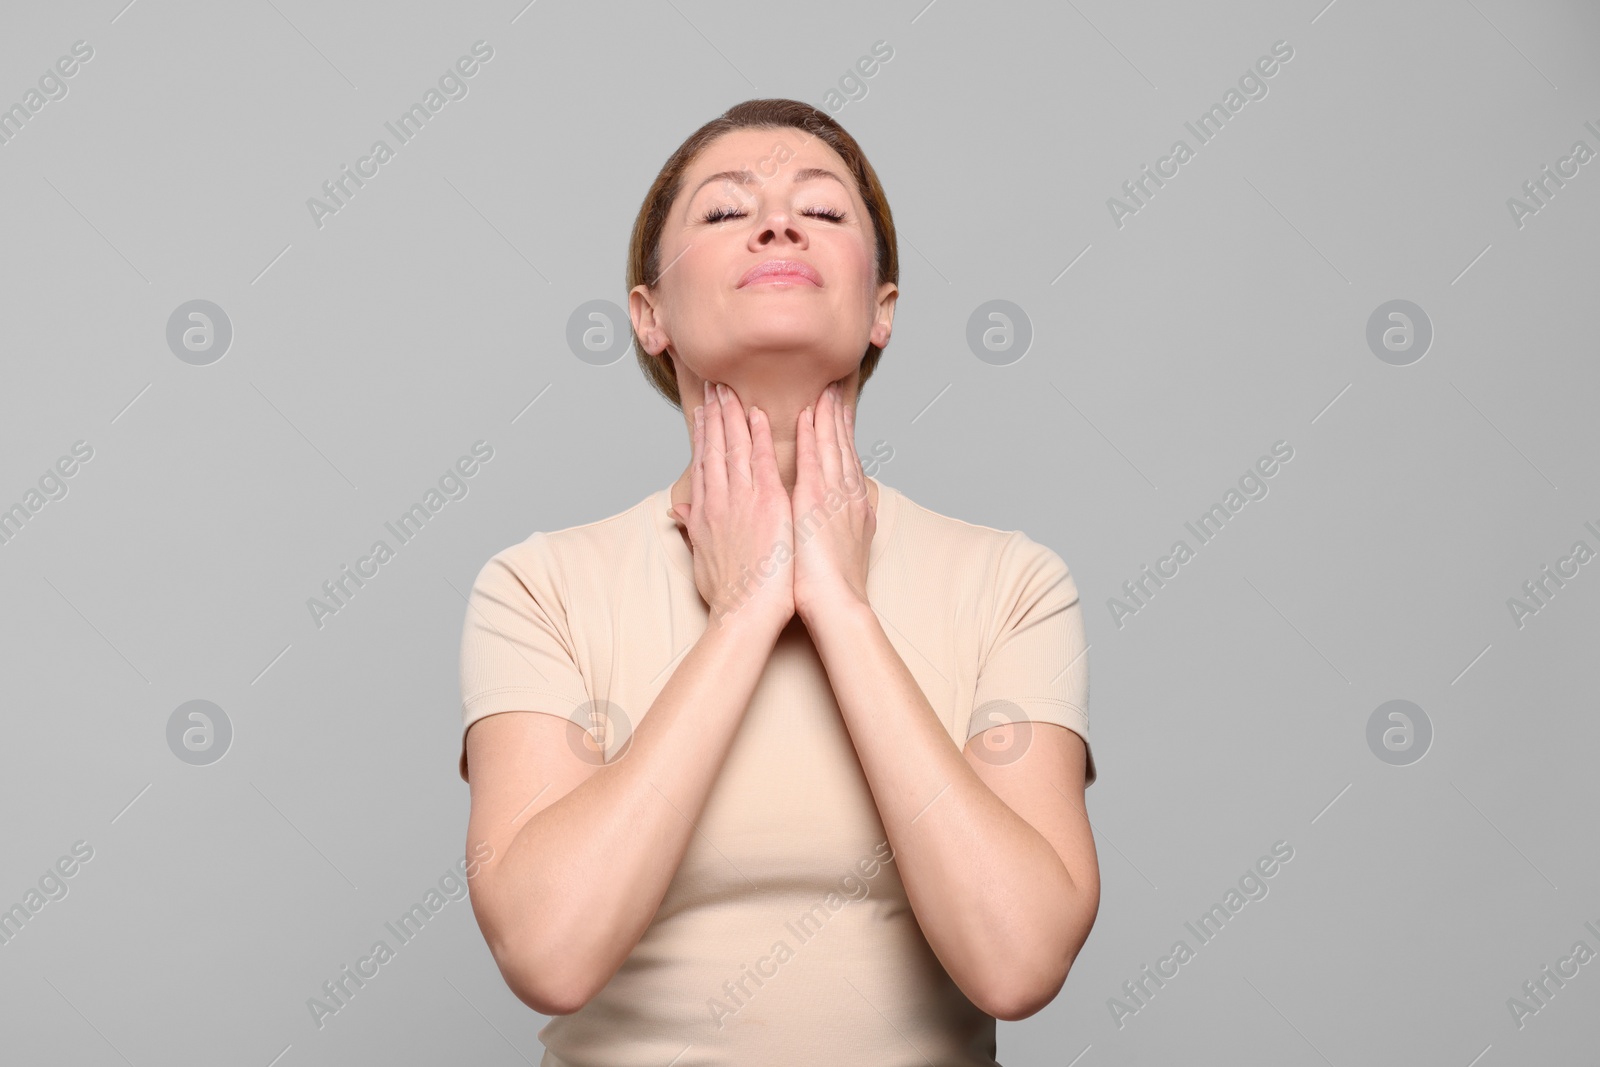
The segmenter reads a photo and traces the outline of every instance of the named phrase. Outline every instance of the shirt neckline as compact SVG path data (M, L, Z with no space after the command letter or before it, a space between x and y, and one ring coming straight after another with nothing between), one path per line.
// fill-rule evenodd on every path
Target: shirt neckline
M670 512L672 483L653 493L648 508L648 521L655 530L658 542L676 570L694 583L693 556ZM878 488L876 524L869 552L869 569L877 565L891 537L900 506L900 493L871 475L866 477Z

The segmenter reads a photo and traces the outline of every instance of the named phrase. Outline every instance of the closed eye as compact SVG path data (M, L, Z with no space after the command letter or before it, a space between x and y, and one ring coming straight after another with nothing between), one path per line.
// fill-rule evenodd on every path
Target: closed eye
M718 222L728 218L742 217L747 213L743 211L718 205L709 210L703 217L703 221L709 223ZM846 217L844 212L829 208L818 207L802 211L801 214L828 219L835 222L842 222Z

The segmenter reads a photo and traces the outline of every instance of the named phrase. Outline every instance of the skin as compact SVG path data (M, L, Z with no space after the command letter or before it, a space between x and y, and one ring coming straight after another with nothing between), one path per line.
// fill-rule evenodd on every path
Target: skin
M977 1007L1000 1019L1025 1019L1056 997L1099 910L1099 870L1084 799L1085 747L1077 733L1049 723L996 726L957 749L867 600L866 578L877 500L853 447L859 361L868 341L887 347L897 289L876 283L872 226L846 166L831 148L797 130L737 130L710 144L692 166L662 238L663 276L629 294L635 331L649 354L672 360L693 454L670 496L712 618L634 731L625 759L580 759L585 733L558 708L547 714L497 714L478 721L467 735L472 795L467 841L494 848L469 887L479 924L510 989L542 1014L570 1014L605 986L643 935L672 881L770 652L785 628L804 625L823 664L875 801L919 927L953 980ZM804 260L824 284L739 285L749 267L771 258ZM768 577L736 595L740 580L770 556L791 557ZM824 518L797 547L788 529L796 515ZM700 179L740 168L769 176L748 184ZM780 141L791 150L776 174L757 167ZM823 167L845 180L791 181L797 170ZM1010 751L1005 760L981 759L982 746ZM740 214L707 222L717 207Z

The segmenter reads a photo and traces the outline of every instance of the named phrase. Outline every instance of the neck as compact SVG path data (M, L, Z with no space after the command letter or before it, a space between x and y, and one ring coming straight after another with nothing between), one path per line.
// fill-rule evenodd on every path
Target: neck
M776 394L731 385L747 413L750 406L759 407L768 420L776 464L784 490L792 496L797 474L796 432L799 415L805 407L816 403L820 389L787 390ZM694 379L683 392L685 425L689 435L691 458L693 435L693 409L702 401L703 387L701 380ZM692 458L672 487L670 503L689 503L691 495ZM855 407L855 372L841 381L847 406ZM866 484L870 503L877 507L878 493L876 485L869 479ZM848 443L854 452L854 438Z

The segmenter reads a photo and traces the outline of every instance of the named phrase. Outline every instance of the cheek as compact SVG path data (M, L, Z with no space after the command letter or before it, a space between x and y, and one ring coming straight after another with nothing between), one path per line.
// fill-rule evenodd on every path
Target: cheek
M849 243L845 251L852 270L858 277L868 283L872 281L872 273L874 249L871 245L859 240L854 240Z
M876 287L872 249L861 245L857 240L840 244L834 258L845 291L861 294L863 300L870 305L873 301Z
M676 275L677 294L684 306L717 306L725 299L734 260L743 250L730 250L708 240L686 244L679 249L681 256L675 262L669 259L665 263L672 263L667 276Z
M674 250L662 257L663 272L659 285L663 298L662 316L670 333L694 329L695 324L716 313L717 301L716 267L708 249L690 244Z

